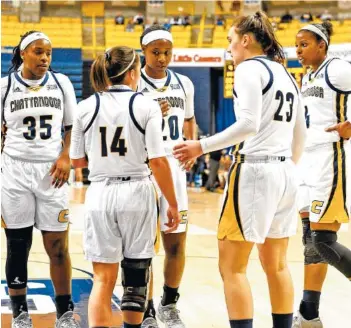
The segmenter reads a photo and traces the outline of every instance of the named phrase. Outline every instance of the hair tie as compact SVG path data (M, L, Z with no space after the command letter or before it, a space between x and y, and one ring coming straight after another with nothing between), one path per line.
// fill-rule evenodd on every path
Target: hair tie
M105 60L109 61L111 58L110 52L108 51L106 52L105 53Z

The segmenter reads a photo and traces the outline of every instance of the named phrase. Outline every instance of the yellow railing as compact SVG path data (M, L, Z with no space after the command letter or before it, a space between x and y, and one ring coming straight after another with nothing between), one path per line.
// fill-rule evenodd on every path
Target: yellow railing
M85 51L92 51L93 57L94 60L97 56L97 51L105 51L106 49L105 45L103 46L99 46L97 45L96 28L100 27L105 28L105 24L97 24L96 22L96 18L97 17L93 16L91 17L92 21L90 25L90 23L84 23L82 24L83 32L83 41L82 50ZM92 45L85 45L84 42L84 27L91 28L92 32Z

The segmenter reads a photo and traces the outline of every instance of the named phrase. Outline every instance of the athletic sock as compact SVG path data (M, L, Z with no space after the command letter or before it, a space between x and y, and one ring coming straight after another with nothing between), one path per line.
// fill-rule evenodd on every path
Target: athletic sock
M230 320L230 327L233 328L252 328L253 326L253 319L244 319L242 320Z
M74 309L74 304L72 300L71 295L57 295L55 298L55 302L57 313L57 318L59 319L62 315L68 311L73 311Z
M293 317L293 313L285 314L274 314L274 313L272 314L273 320L273 328L291 328L292 326Z
M154 306L153 299L149 299L151 300L148 300L147 309L145 311L143 320L144 320L149 317L157 318L156 317L156 312Z
M11 306L12 306L13 318L17 318L22 312L28 312L28 308L27 304L26 295L17 295L15 296L10 296Z

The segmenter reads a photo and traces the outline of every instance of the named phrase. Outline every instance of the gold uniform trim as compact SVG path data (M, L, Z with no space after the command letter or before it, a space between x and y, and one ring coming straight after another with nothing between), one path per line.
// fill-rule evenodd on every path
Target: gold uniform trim
M160 229L161 231L160 222L160 212L159 197L156 189L154 184L153 183L153 187L155 195L157 211L157 220L156 235L154 243L154 249L156 254L160 253L159 252L160 246Z
M1 228L7 228L6 224L1 214Z
M321 216L319 223L332 223L336 222L341 223L349 223L349 214L347 210L346 203L346 158L345 154L343 141L339 142L333 143L334 156L333 165L334 175L333 182L329 198L323 214Z
M236 163L232 166L228 176L228 187L226 193L225 200L223 205L218 229L217 238L221 240L226 239L236 241L245 241L241 222L239 204L239 190L240 172L242 164L240 163Z
M69 210L67 209L63 209L65 210L61 210L58 217L58 222L63 223L68 223L69 221Z

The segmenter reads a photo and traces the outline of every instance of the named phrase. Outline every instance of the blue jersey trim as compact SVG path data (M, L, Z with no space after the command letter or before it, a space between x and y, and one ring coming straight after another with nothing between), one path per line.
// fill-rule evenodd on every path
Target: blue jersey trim
M132 121L138 130L143 134L145 134L145 130L143 129L142 128L137 121L134 115L133 108L133 104L136 97L136 96L141 95L143 94L141 93L134 93L130 99L129 104L129 110L130 116L132 120Z
M96 118L100 108L100 98L98 94L99 93L95 93L96 101L96 105L94 114L91 120L88 125L84 131L85 134L90 128Z

